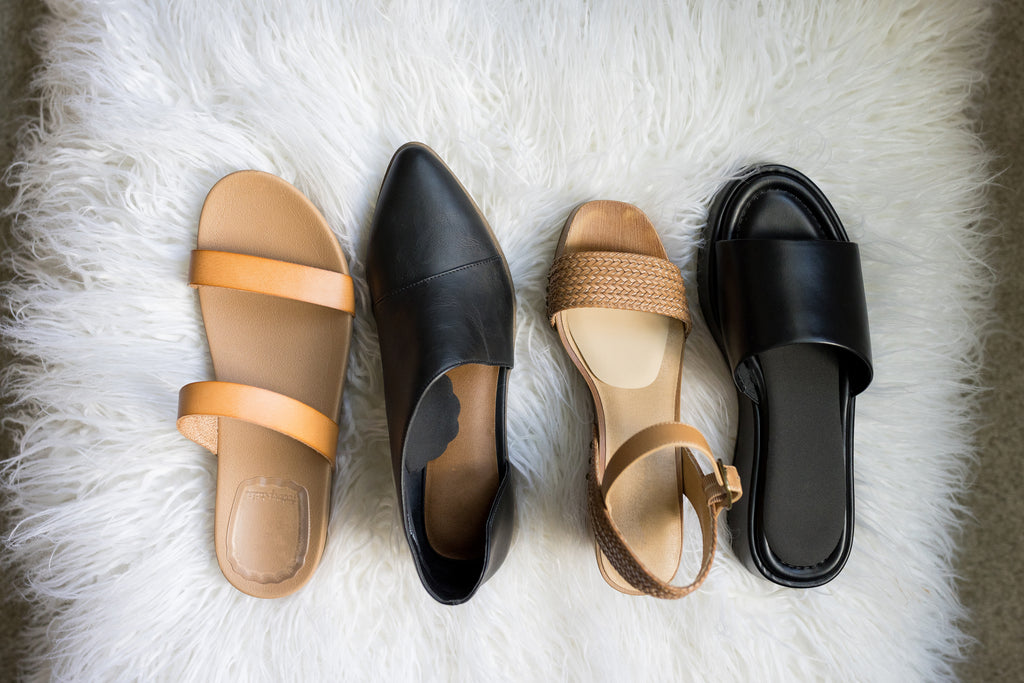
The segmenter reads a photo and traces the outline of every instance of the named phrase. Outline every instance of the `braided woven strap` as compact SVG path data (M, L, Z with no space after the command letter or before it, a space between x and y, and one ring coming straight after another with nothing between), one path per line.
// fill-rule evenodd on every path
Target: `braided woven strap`
M717 517L719 512L730 507L742 494L738 473L734 468L714 459L707 443L698 430L686 424L670 422L653 425L642 430L623 443L610 460L603 476L598 473L597 439L592 443L591 466L588 476L588 512L598 545L614 569L635 589L656 598L678 599L692 592L704 581L712 564L717 543ZM701 567L696 577L688 586L673 585L654 575L632 551L611 516L606 504L606 496L625 471L649 455L670 446L677 447L683 470L684 493L696 511L703 537L703 553ZM711 474L704 474L696 453L706 458L712 465Z
M689 334L691 323L682 276L678 268L666 259L626 252L582 251L560 255L556 258L549 273L547 296L547 313L552 325L555 326L555 315L562 310L574 308L607 308L649 312L674 318L683 322L685 334Z

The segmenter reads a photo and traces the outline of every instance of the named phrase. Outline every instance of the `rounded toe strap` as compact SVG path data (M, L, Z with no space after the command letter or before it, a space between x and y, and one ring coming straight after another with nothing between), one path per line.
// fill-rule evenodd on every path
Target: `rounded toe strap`
M730 507L743 493L736 468L715 460L705 439L696 428L682 423L668 422L647 427L625 441L612 457L602 477L597 472L597 439L592 444L591 467L588 477L588 512L599 547L616 571L635 589L657 598L678 599L692 592L704 581L712 564L717 544L717 517L719 512ZM703 538L702 566L693 581L686 586L676 586L654 575L631 549L612 518L606 502L606 497L620 478L629 468L649 455L674 445L680 454L683 473L684 494L696 511Z

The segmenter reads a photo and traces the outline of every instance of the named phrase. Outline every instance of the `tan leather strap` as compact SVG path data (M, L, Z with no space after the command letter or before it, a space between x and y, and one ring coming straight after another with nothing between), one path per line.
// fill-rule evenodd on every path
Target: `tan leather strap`
M719 512L730 507L742 494L740 480L736 469L714 459L704 437L693 427L681 423L669 422L647 427L628 439L614 454L602 476L598 471L598 445L595 437L591 455L591 470L588 476L588 511L599 547L616 571L634 588L654 597L670 599L681 598L694 590L704 581L711 567L717 543L717 517ZM653 453L670 446L678 447L683 471L684 493L696 511L703 538L703 552L700 570L691 584L684 586L672 585L651 573L629 547L608 511L606 497L622 474L633 465ZM703 473L697 453L707 458L712 467L709 474Z
M338 434L338 424L315 409L293 398L265 389L242 384L214 381L206 381L187 384L180 390L177 427L183 435L217 454L219 418L232 418L255 424L291 437L317 451L333 465Z
M355 305L353 279L346 274L299 264L238 253L197 249L192 252L189 276L189 284L194 287L210 286L227 288L291 299L327 307L349 313L354 315Z
M690 332L691 322L682 277L678 268L668 260L646 255L623 252L583 251L564 254L556 258L549 273L547 312L553 327L555 314L565 309L586 307L591 308L608 308L649 312L672 317L683 322L686 335Z

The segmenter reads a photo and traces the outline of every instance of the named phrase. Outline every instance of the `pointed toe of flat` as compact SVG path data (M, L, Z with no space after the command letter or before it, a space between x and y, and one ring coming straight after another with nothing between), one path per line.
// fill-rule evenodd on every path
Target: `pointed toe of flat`
M379 195L368 257L368 273L371 290L377 293L387 293L428 276L501 255L487 222L461 183L434 151L419 143L407 143L396 152L385 175Z

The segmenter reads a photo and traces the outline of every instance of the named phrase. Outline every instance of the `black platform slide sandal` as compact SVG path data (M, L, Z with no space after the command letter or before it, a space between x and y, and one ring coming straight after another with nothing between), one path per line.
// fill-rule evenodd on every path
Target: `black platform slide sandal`
M760 165L749 169L719 192L710 211L697 269L701 310L731 370L738 391L739 419L735 459L745 495L728 513L735 552L749 569L781 585L804 588L822 585L838 575L851 551L854 521L853 468L854 397L869 385L872 375L868 324L858 246L850 242L836 213L819 188L795 169L779 165Z

